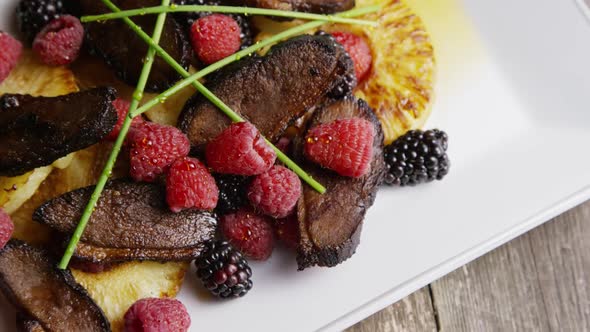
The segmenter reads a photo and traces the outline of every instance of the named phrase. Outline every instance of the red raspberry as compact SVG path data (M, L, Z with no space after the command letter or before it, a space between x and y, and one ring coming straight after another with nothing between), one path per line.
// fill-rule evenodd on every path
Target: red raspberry
M277 236L288 248L292 249L296 249L299 247L300 237L300 232L296 214L293 214L288 217L281 219L275 220L275 229Z
M2 249L10 239L13 233L14 229L14 225L12 221L10 216L1 208L0 209L0 249Z
M372 58L371 49L363 38L354 34L345 32L335 32L331 34L339 44L340 43L351 57L354 63L356 76L358 82L361 82L368 74L372 64Z
M268 171L260 175L256 176L249 186L248 194L248 198L253 207L261 212L274 218L282 218L287 216L292 213L299 198L302 190L300 181L297 175L290 170L282 166L274 166Z
M22 45L19 41L15 39L10 35L4 32L0 31L0 83L2 83L9 75L12 70L16 65L22 53Z
M241 32L239 25L232 17L220 14L213 14L201 18L195 21L191 28L191 38L193 47L199 59L206 64L211 64L223 59L233 54L238 51L241 45L241 40L240 36Z
M166 184L167 201L170 208L173 212L179 212L184 209L191 208L195 208L205 210L213 210L217 204L219 195L219 191L214 178L200 161L194 158L184 157L176 160L171 166L167 175Z
M69 15L65 15L53 20L38 33L33 43L33 49L45 64L50 65L57 66L70 64L77 59L82 45L84 34L84 30L81 23L76 17Z
M340 175L352 177L360 177L368 172L370 165L374 135L374 127L369 121L359 118L350 118L352 119L338 120L331 123L319 125L309 130L306 138L305 149L305 153L308 159L322 166L335 171Z
M104 139L111 141L115 141L119 134L121 129L129 110L130 102L120 98L118 98L112 102L112 103L116 110L118 116L118 120L115 126L109 135ZM138 114L132 121L131 127L139 126L144 121L142 116Z
M276 154L261 136L257 129L251 123L245 122L234 123L208 144L206 148L206 158L208 166L218 173L251 176L263 173L272 167L276 159Z
M268 218L260 215L248 208L243 208L234 213L223 216L220 221L220 230L224 237L236 248L246 256L255 260L265 260L269 258L272 253L274 245L273 231L270 222Z
M191 319L184 305L179 301L175 299L163 298L146 298L137 301L129 308L124 317L124 328L126 332L187 332L191 324Z
M188 155L190 148L190 144L188 138L178 129L174 127L146 121L135 127L128 135L128 144L130 148L130 175L137 181L153 182L158 175L165 173L171 164L178 158L184 157Z

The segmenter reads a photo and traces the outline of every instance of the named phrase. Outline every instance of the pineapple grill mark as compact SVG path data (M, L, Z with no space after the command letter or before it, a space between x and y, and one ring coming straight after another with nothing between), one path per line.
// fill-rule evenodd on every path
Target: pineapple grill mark
M357 97L364 98L375 111L383 126L385 133L385 144L389 143L409 129L414 129L422 125L429 113L429 106L433 96L434 56L433 47L420 19L402 1L394 0L387 3L382 11L367 15L362 19L377 20L382 28L352 27L339 25L331 27L327 31L350 31L358 35L363 35L373 48L373 67L369 78L359 85L356 92ZM361 6L375 3L375 0L358 0L357 4Z
M169 290L164 290L159 293L162 295L166 295L171 294L173 297L177 290L178 289L171 289ZM183 274L184 276L184 270L178 272L179 279L178 284L182 279ZM47 86L51 86L51 82L50 80L46 80L42 85L43 87ZM113 303L107 304L105 303L100 306L103 307L108 308L110 304L110 306L115 306L116 304L117 303ZM87 288L91 288L90 285L86 284ZM95 295L95 296L100 298L100 295L96 294ZM74 89L77 90L77 88Z
M402 102L402 104L406 104L408 108L411 105L410 109L412 109L412 113L416 116L419 114L417 109L416 108L416 104L410 100L407 100ZM397 108L396 109L396 116L400 119L405 120L405 117L401 109ZM418 89L416 90L420 90L423 95L427 97L431 96L430 95L426 89ZM418 35L411 37L415 40L422 40L419 38L425 38L424 36L420 36L417 34ZM432 52L419 51L415 53L418 54L432 54ZM413 85L418 85L417 80L416 81L413 77L409 77L414 80L413 81ZM400 3L400 1L396 0L395 3ZM381 112L381 107L380 110ZM408 121L403 121L406 122Z
M373 69L368 80L359 86L357 96L365 99L374 110L381 122L385 133L385 144L389 143L407 131L422 125L428 115L433 93L433 80L435 64L433 46L420 18L400 0L391 0L380 12L368 15L362 19L375 19L379 21L382 28L373 29L355 26L353 32L362 31L373 47ZM359 0L359 5L375 2L373 0Z

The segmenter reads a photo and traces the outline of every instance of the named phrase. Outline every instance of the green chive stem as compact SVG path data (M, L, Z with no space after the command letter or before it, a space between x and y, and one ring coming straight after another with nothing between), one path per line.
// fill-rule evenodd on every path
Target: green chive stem
M197 80L233 62L251 54L262 48L275 43L281 40L304 32L320 26L325 22L310 22L284 31L217 62L207 67L192 75L189 73L164 50L158 45L134 23L128 18L122 18L129 26L133 30L147 43L156 50L159 56L163 59L185 78L166 91L146 103L141 108L129 113L131 117L144 113L157 104L162 102L186 87L192 85L207 98L234 122L240 122L244 120L228 106ZM278 159L297 174L300 178L317 191L323 194L327 190L321 184L317 182L287 156L267 140L268 144L277 152ZM378 5L353 10L339 14L345 17L349 17L361 15L377 11L382 7ZM112 10L116 12L117 8L113 4ZM108 4L109 0L103 0Z
M173 5L168 6L158 6L134 9L98 15L84 16L80 19L83 23L98 21L98 22L135 16L140 16L148 14L174 13L179 12L205 12L226 13L250 15L270 16L290 18L314 21L321 21L327 23L332 23L351 24L377 27L377 22L365 20L354 19L332 15L326 15L310 13L258 8L245 7L225 6L195 5Z
M169 90L148 102L153 106L187 86L191 84L210 99L212 103L221 108L232 121L242 121L238 114L234 112L198 81L198 79L232 62L259 50L264 47L280 40L320 26L325 22L312 22L287 30L218 62L191 76L188 72L158 45L166 17L165 13L159 13L152 39L128 18L123 18L126 23L143 39L150 45L146 59L130 107L129 114L126 118L104 168L76 229L59 264L59 268L66 269L94 209L109 178L128 131L129 131L133 117L147 111L149 107L138 108L156 53L186 78ZM280 160L320 193L325 193L325 188L315 181L281 151L269 142ZM382 6L376 5L357 9L341 13L335 16L344 17L354 17L378 11ZM121 11L109 0L102 0L113 12ZM171 0L163 0L162 5L167 6Z
M131 125L132 117L128 115L125 119L120 132L115 142L105 166L100 176L90 199L72 236L59 265L59 269L66 269L72 257L90 218L109 178L128 131ZM156 52L153 48L149 48L138 82L137 86L133 94L133 98L130 105L129 112L136 110L139 104L149 77L155 57ZM161 37L166 18L166 13L158 15L153 34L153 42L158 43ZM171 0L162 0L162 5L168 5Z
M135 111L134 116L145 112L162 101L170 97L189 85L195 86L200 92L204 91L202 87L198 87L198 80L215 71L233 62L250 55L258 50L275 43L286 38L297 35L320 26L324 23L315 21L307 23L284 31L271 37L261 41L247 48L208 66L191 75L180 65L176 66L177 62L164 51L158 53L163 59L174 67L184 78L172 87L153 99L147 102L140 108ZM223 112L234 121L243 121L240 116L220 101L214 104L220 107ZM152 43L149 39L143 39L151 45ZM144 34L148 38L150 37Z
M127 18L124 18L125 22L146 42L151 46L155 48L159 56L163 59L185 78L177 83L172 87L146 103L130 115L134 116L141 114L147 111L159 103L166 100L186 87L192 85L201 92L205 92L206 88L198 80L215 71L231 63L249 55L265 47L273 44L279 41L302 33L321 26L324 22L310 22L291 28L259 42L247 48L206 67L196 73L191 75L179 64L163 49L159 45L155 44L151 38L131 21ZM382 7L377 5L357 9L337 14L343 17L351 17L358 16L378 11ZM231 119L236 122L243 121L243 119L220 100L210 100L217 106ZM212 98L216 98L209 90L208 93Z

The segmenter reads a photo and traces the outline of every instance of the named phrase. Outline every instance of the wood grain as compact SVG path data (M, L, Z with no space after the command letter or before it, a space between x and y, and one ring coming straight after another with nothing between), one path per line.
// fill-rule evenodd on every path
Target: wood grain
M436 331L437 329L429 289L428 287L424 287L407 297L370 317L364 321L350 328L347 332L370 332L381 331L386 332L409 331Z
M425 288L352 327L348 332L375 331L486 331L590 331L590 202L587 202L499 248L475 261L455 271L430 285L430 292Z

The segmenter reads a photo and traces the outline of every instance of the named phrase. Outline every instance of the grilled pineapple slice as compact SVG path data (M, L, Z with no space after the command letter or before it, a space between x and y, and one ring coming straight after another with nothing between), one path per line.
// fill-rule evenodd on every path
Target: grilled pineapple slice
M4 82L0 84L0 95L5 93L24 94L29 94L35 96L45 96L50 97L63 95L79 91L78 89L75 78L72 72L65 67L55 67L42 64L30 50L24 50L21 58L18 64Z
M13 213L36 192L37 189L40 185L51 172L54 168L51 166L45 166L16 177L0 177L0 206L9 214Z
M388 144L410 129L420 128L429 116L433 97L433 84L435 73L435 61L433 47L429 36L422 21L403 0L356 0L357 8L371 5L380 4L384 7L379 11L358 18L379 22L378 27L371 27L355 25L325 25L321 28L326 31L347 31L364 37L371 47L373 55L373 67L368 77L358 87L355 94L369 103L382 123L385 136L385 144ZM261 31L255 40L260 40L292 26L296 21L285 23L273 22L263 18L256 18L255 24Z
M180 114L186 102L196 91L192 86L190 86L185 88L178 93L170 97L166 101L155 106L145 113L145 116L151 121L172 126L176 126ZM143 101L145 102L157 96L157 94L145 94Z
M326 31L348 31L365 37L373 52L373 67L367 79L362 82L355 93L358 97L367 101L381 121L385 136L385 144L388 144L411 129L416 129L423 126L430 113L433 96L433 84L435 73L435 62L433 46L422 21L402 0L357 0L357 6L365 6L382 3L384 7L378 12L367 15L362 18L377 21L380 25L375 28L363 26L342 25L329 27Z
M113 331L122 331L122 318L129 306L139 299L146 297L175 296L179 289L187 267L187 263L179 263L131 262L120 266L110 271L95 274L73 271L76 280L88 290L91 296L106 313L113 326ZM16 226L14 237L36 244L43 244L51 240L49 230L44 226L32 221L31 217L35 209L45 201L75 189L94 184L99 176L111 150L111 143L101 143L77 152L68 167L64 169L55 169L47 178L32 198L28 201L11 216ZM121 157L113 172L113 177L119 177L124 175L129 171L126 159Z
M75 279L88 290L92 297L102 309L111 323L113 332L123 331L123 316L132 304L140 299L150 297L174 297L178 292L182 283L188 264L179 262L171 263L144 262L142 263L137 262L133 263L127 263L105 272L95 274L72 270Z
M17 66L6 80L0 84L0 95L7 93L30 94L36 96L58 96L78 91L73 73L65 67L51 67L40 63L30 51L25 51ZM39 186L52 171L54 166L60 168L66 168L74 156L70 155L60 159L52 165L39 168L20 176L14 177L0 177L0 205L7 213L12 214L33 195Z

